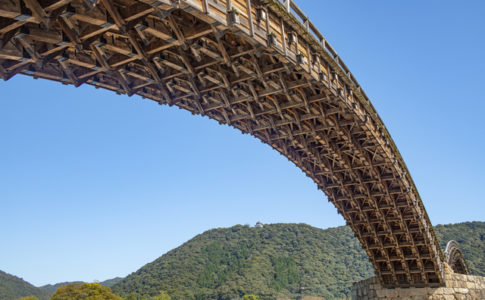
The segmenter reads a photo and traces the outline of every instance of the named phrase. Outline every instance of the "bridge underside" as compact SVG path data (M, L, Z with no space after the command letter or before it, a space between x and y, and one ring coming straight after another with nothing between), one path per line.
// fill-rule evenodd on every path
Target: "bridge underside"
M382 284L386 287L443 285L442 255L419 195L397 149L379 117L352 75L324 39L313 32L318 32L308 20L299 21L303 16L295 4L253 0L221 1L207 0L173 1L151 0L104 0L94 4L88 0L0 0L0 76L6 80L18 73L77 86L87 84L129 95L137 94L162 104L174 105L232 126L261 140L288 158L316 183L343 216L364 247Z

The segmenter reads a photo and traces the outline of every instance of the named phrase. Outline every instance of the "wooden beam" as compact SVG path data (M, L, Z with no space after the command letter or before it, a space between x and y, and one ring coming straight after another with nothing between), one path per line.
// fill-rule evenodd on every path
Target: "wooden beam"
M0 77L5 81L7 81L7 72L2 65L2 63L0 60Z
M125 20L122 18L118 10L114 5L111 0L101 0L102 5L104 6L113 19L120 32L124 33L126 30L125 26L126 24Z
M46 28L50 28L52 23L48 15L43 8L38 2L37 0L22 0L25 4L32 12L37 21L41 22Z

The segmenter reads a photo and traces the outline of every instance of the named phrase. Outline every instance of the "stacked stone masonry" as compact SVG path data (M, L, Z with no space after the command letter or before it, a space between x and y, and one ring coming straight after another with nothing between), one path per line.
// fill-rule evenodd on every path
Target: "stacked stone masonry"
M485 277L458 274L453 272L448 266L445 270L445 286L437 288L402 288L388 289L382 287L377 278L374 277L355 283L352 292L352 299L367 300L394 300L392 299L427 300L485 300Z

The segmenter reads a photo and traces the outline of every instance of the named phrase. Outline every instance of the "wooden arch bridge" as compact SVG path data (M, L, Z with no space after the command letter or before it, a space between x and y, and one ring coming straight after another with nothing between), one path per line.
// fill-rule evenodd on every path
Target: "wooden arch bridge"
M232 126L261 140L288 158L316 183L343 216L365 249L382 284L387 287L419 287L443 285L445 260L418 192L400 154L382 121L352 74L323 36L293 1L265 0L0 0L0 75L5 81L18 73L78 86L87 84L129 95L137 94L162 104L174 105ZM456 263L461 252L453 251L452 257Z

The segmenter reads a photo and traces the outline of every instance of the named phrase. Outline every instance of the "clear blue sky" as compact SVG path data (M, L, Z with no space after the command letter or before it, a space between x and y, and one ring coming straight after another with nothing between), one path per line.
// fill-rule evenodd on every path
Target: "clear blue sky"
M6 82L0 81L0 270L15 274L36 285L75 280L91 281L126 275L194 236L210 228L255 223L302 222L322 228L344 225L343 219L310 180L291 163L264 144L231 128L175 108L163 107L135 96L130 98L87 86L76 88L48 81L17 76ZM485 1L324 1L302 0L297 2L331 43L355 75L376 107L404 157L422 197L433 224L485 220L484 173L485 161L485 97L483 91L485 80Z

